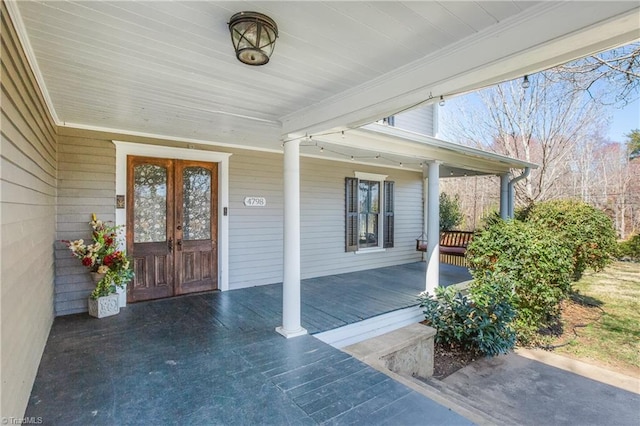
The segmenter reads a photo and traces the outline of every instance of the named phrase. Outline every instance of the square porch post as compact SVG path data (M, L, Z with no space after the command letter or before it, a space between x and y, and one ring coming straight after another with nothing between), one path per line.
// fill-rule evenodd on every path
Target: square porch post
M307 330L301 327L300 256L300 179L299 140L294 140L284 143L284 237L283 246L284 250L283 257L283 325L276 328L277 332L287 338L295 337L306 334Z

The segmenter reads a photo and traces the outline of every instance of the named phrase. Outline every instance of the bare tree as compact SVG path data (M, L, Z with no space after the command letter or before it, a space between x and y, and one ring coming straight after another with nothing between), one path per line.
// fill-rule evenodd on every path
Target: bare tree
M556 81L561 79L570 84L575 91L586 92L595 102L622 107L634 101L640 93L640 42L636 42L586 57L570 63L554 68L555 73L546 75ZM601 90L604 86L608 90Z
M463 219L458 229L473 230L480 226L482 218L486 216L493 211L499 211L500 183L500 179L496 176L466 176L468 177L450 178L442 178L440 187L441 191L450 195L458 198Z
M448 123L444 137L538 164L539 168L532 171L528 178L518 183L517 200L521 205L562 196L564 192L557 184L564 176L566 162L575 148L603 128L607 118L602 112L602 105L591 101L584 93L575 91L565 80L546 77L553 70L529 77L530 88L522 89L520 81L506 82L478 92L479 102L467 103L462 110L445 109L442 119Z

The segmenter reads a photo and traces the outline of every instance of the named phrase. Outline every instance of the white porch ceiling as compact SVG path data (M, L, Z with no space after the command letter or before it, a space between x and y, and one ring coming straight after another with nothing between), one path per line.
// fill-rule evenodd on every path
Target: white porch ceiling
M288 133L322 132L331 129L357 127L435 96L459 93L535 71L640 38L640 7L637 1L537 2L511 1L305 2L105 1L11 1L7 4L56 120L61 125L208 143L220 143L276 150ZM271 62L263 67L250 67L239 62L234 55L227 26L228 18L242 9L265 13L277 22L280 34Z

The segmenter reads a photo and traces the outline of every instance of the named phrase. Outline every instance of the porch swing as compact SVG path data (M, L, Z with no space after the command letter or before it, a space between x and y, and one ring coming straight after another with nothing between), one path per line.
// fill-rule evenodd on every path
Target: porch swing
M440 262L460 266L468 266L466 259L466 250L474 235L473 231L450 230L448 231L440 231L439 236L439 256ZM416 239L416 251L423 253L427 252L428 240L426 233L423 231ZM474 192L477 193L477 176L475 176L474 187ZM476 214L476 206L474 203L474 219ZM424 253L423 258L424 261Z
M450 231L441 231L439 237L439 256L440 262L458 266L468 266L466 259L466 250L474 235L474 231L463 231L454 230ZM416 251L424 253L427 251L427 237L424 232L416 239Z
M420 236L416 239L416 251L422 252L426 252L427 250L427 237L426 235L423 231Z

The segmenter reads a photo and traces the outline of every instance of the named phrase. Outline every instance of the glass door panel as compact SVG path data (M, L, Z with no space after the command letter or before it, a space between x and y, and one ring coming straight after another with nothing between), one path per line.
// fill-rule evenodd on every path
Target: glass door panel
M165 167L149 164L143 164L134 166L134 243L160 242L167 241L167 183L168 173Z
M207 240L211 239L211 184L212 182L211 171L202 167L185 167L182 178L183 184L183 240L187 241L192 240Z

